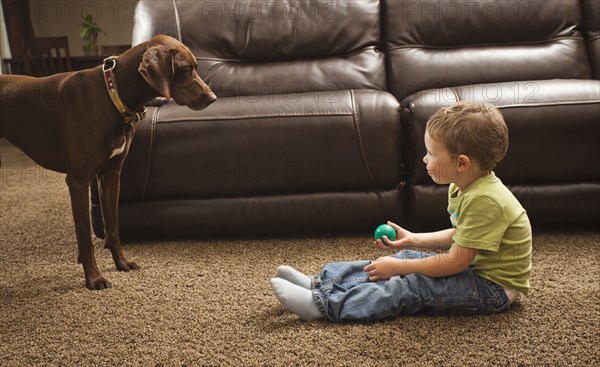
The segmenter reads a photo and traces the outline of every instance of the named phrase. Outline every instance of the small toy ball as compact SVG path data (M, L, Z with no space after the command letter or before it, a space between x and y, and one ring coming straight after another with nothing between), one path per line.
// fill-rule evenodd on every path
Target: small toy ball
M379 226L375 229L374 236L376 240L380 239L383 243L384 242L383 237L386 236L390 241L394 241L396 238L396 233L395 229L391 226L387 224L383 224Z

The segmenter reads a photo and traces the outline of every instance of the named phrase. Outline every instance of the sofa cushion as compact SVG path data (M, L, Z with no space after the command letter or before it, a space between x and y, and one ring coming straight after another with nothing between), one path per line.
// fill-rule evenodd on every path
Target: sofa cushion
M376 226L389 220L399 223L403 216L402 202L403 192L401 186L387 190L334 191L310 193L278 194L199 198L131 201L120 202L119 211L119 220L122 237L181 237L214 235L221 236L230 236L234 234L249 234L276 235L294 233L340 233L363 230L372 231ZM94 232L103 238L103 232L100 205L97 200L92 204Z
M581 13L578 0L552 1L538 0L525 2L481 0L473 2L460 2L445 0L416 2L411 0L390 0L384 2L385 47L388 51L388 83L390 92L400 100L420 90L475 84L528 80L561 79L589 79L591 75L585 43L580 31L581 23Z
M121 196L123 200L168 198L213 197L240 195L368 189L377 190L396 187L401 180L401 169L399 104L393 96L386 92L368 90L344 91L264 96L252 96L221 98L206 110L196 111L180 107L173 103L151 110L132 143L131 152L123 171L123 189Z
M558 182L572 180L600 180L600 163L596 157L600 157L600 146L598 142L600 127L597 120L600 115L600 84L594 80L551 80L477 85L422 91L402 101L403 111L402 120L405 137L411 144L406 143L410 180L411 185L433 184L425 169L422 159L426 152L423 140L427 119L441 107L449 106L460 101L487 102L498 106L507 124L509 131L509 146L507 154L494 170L506 184L526 183Z
M246 95L280 94L355 89L386 89L384 55L379 50L381 35L379 0L321 1L304 1L282 2L260 0L256 1L165 1L143 0L138 3L137 14L148 21L135 23L133 43L137 44L147 40L157 33L169 34L185 43L196 56L199 64L198 72L219 97Z
M600 107L600 84L595 80L549 80L475 85L422 91L405 99L401 104L404 144L407 169L410 177L406 191L408 199L407 219L415 226L446 228L449 224L447 212L447 186L436 185L427 174L422 159L426 152L423 140L427 119L441 107L449 106L459 101L489 102L498 106L509 128L509 146L507 154L494 170L499 178L506 184L521 202L534 223L588 224L596 222L600 215L600 207L594 204L600 200L600 148L598 144Z
M562 181L553 183L525 184L507 184L507 186L526 210L529 218L534 226L565 228L573 226L589 227L593 228L597 227L600 216L600 189L600 181ZM403 223L412 230L417 231L421 230L426 231L445 229L450 227L451 223L447 212L448 198L448 185L414 185L404 191L408 199L404 210Z
M586 44L592 70L593 79L600 79L600 1L596 0L581 0L581 4L583 21L583 34L586 41Z

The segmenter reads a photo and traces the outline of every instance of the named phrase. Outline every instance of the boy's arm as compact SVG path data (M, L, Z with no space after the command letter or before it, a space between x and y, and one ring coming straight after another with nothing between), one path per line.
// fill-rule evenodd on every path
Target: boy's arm
M449 252L420 259L399 259L391 257L383 257L379 258L368 265L364 269L369 275L369 280L374 281L385 280L396 275L405 275L413 273L419 273L431 277L443 277L457 274L465 270L471 263L477 253L477 249L475 249L453 245Z
M403 228L392 222L388 221L388 225L392 226L395 230L397 235L397 240L391 241L386 237L384 237L384 241L379 240L375 241L374 245L383 249L401 249L407 247L417 247L422 249L437 250L448 249L453 242L453 237L455 233L455 229L451 228L444 230L435 232L423 233L413 233Z
M435 250L448 249L452 245L455 232L455 228L449 228L441 231L425 233L420 233L416 234L416 241L415 246L424 249Z

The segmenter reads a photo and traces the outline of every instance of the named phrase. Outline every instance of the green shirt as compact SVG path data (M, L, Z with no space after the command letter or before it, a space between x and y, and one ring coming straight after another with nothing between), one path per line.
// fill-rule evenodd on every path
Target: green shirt
M464 192L459 194L459 188L454 184L450 184L449 191L448 210L452 224L455 229L453 240L455 245L479 250L471 265L477 274L506 288L513 288L526 295L530 287L529 280L531 266L532 236L530 223L526 212L519 202L504 184L492 173L473 182Z

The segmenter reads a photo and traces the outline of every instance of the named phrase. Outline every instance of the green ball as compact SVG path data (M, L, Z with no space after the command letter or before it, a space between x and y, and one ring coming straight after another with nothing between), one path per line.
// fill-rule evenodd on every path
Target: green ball
M394 241L396 238L396 233L395 229L391 226L387 224L383 224L379 226L375 229L374 236L375 240L380 239L383 243L383 236L387 236L387 237L390 241Z

